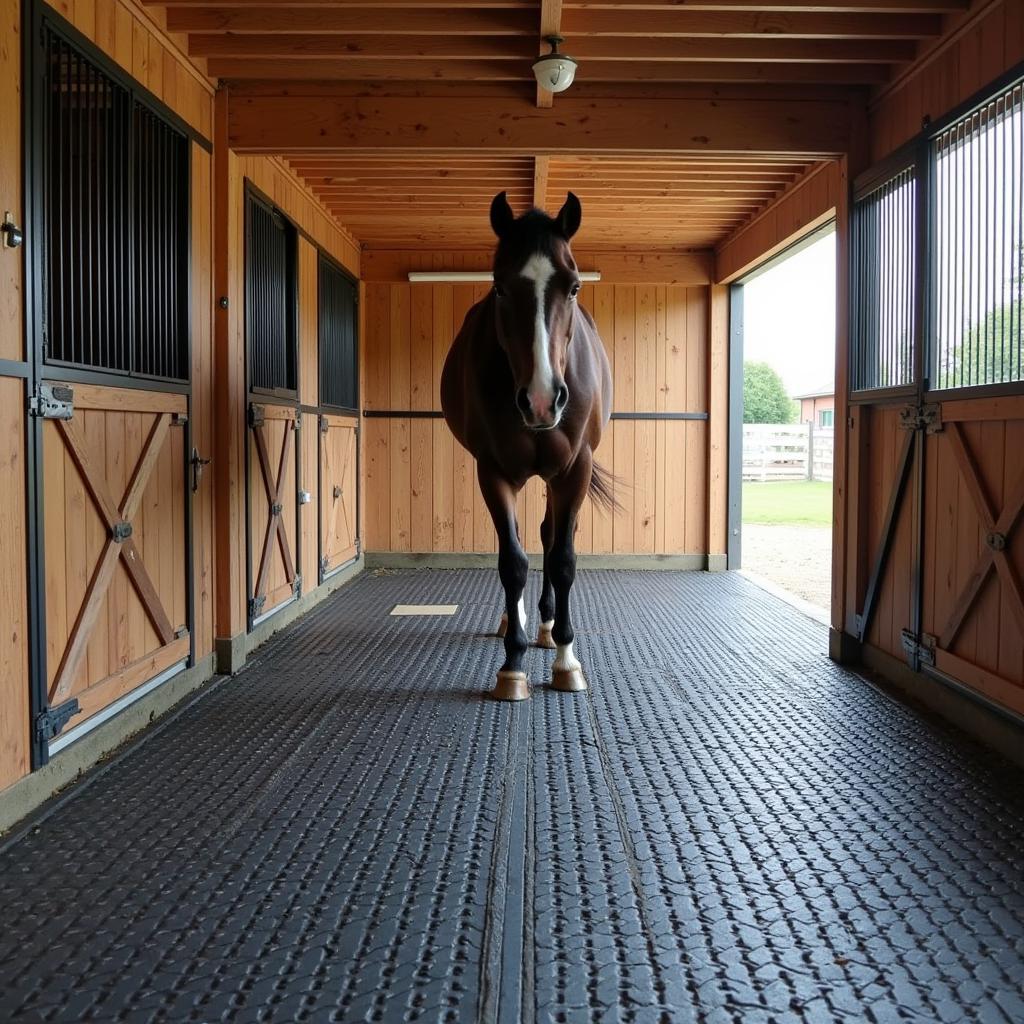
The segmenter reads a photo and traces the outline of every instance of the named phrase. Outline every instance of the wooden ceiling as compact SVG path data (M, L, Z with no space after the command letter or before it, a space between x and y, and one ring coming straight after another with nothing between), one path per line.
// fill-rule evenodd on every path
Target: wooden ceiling
M572 102L619 98L715 97L718 91L805 101L812 96L853 94L889 80L967 8L968 0L495 0L451 0L443 5L423 0L144 0L165 11L167 29L183 38L192 58L239 96L342 97L434 97L442 107L446 98L490 97L499 104L568 110ZM743 158L727 153L641 158L534 150L536 158L461 149L424 156L394 137L386 151L350 153L351 140L310 153L282 153L344 225L366 245L454 245L488 240L487 204L496 191L507 190L517 210L535 203L556 208L570 188L582 198L587 240L596 245L708 246L725 237L806 170L809 158L780 153ZM554 33L564 36L563 50L579 60L577 80L563 99L537 89L529 65L548 48L541 37Z
M414 152L375 156L287 155L287 161L337 219L365 244L374 247L468 246L489 247L494 241L488 222L489 203L496 192L505 189L517 214L535 205L555 213L570 190L579 196L583 207L583 223L576 244L586 249L637 248L708 248L730 233L806 171L807 164L785 160L722 158L609 158L422 156Z

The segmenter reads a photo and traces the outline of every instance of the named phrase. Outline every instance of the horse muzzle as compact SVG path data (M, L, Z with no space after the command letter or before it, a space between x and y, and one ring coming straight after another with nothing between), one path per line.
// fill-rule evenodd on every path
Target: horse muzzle
M519 388L516 397L516 404L527 427L534 430L550 430L557 426L567 405L569 396L568 389L564 382L559 382L551 392L528 392L526 388Z

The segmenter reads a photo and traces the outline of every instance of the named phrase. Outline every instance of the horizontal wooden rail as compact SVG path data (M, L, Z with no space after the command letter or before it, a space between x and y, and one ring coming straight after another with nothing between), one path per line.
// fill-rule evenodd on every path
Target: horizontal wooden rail
M634 421L653 420L667 420L671 421L690 420L704 421L708 419L708 412L669 412L634 411L630 412L613 412L610 418L614 420L630 420ZM439 410L368 410L363 410L363 416L367 418L412 419L442 419L444 414Z

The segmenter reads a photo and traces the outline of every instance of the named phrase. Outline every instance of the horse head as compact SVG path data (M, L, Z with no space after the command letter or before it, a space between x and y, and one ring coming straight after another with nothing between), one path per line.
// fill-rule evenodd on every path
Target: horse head
M565 378L568 345L572 339L580 277L568 243L581 225L581 204L572 192L554 219L538 209L516 218L503 191L493 199L489 216L498 241L494 263L494 302L497 338L508 359L515 383L515 401L527 427L537 430L553 429L559 423L570 398Z

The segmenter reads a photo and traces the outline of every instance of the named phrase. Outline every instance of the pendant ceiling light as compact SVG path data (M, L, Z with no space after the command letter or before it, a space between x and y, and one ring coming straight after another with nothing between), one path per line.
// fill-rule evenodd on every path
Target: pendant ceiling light
M553 93L564 92L573 82L578 63L570 56L558 52L558 45L564 41L560 36L552 35L544 38L552 47L551 53L536 60L532 66L538 85L542 88Z

